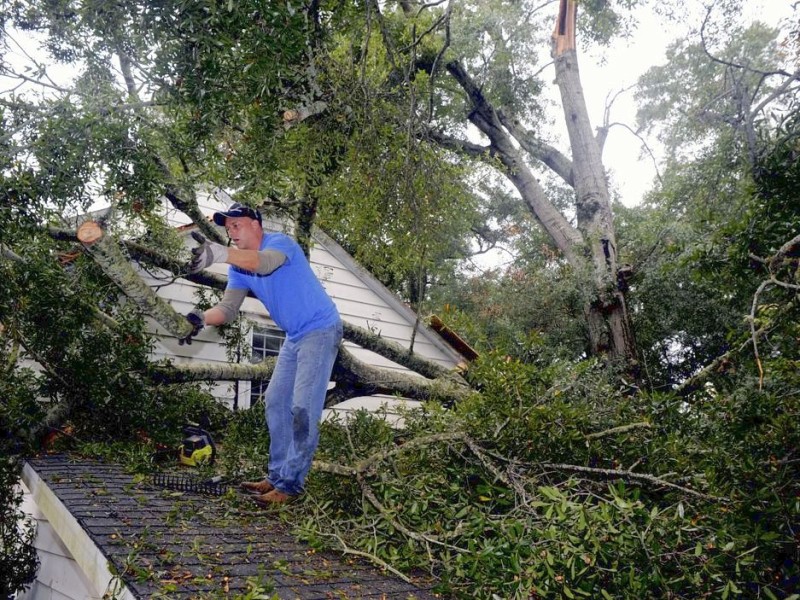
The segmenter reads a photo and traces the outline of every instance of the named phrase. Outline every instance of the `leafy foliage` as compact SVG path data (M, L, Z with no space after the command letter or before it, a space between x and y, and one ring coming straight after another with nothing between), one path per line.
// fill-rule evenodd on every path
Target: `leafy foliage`
M32 391L36 388L36 376L31 370L17 367L19 346L2 339L0 343L0 458L0 530L0 573L4 574L0 582L0 595L7 597L24 590L34 579L39 563L38 555L33 543L36 531L35 524L20 511L22 492L17 486L22 467L19 457L29 450L25 433L41 419L41 410Z
M758 391L741 379L734 391L696 397L690 405L670 394L631 398L623 396L615 376L596 365L555 363L545 370L497 355L483 357L473 373L482 392L450 414L426 406L404 431L393 432L381 421L363 412L345 424L331 425L324 432L320 458L356 467L367 462L376 465L344 483L340 475L314 475L305 501L292 510L299 529L313 544L364 551L400 570L423 570L438 579L441 591L460 597L702 597L707 595L784 597L795 589L800 574L792 524L798 519L796 462L778 458L798 444L796 395ZM798 385L794 374L777 387Z
M39 563L36 549L33 544L36 528L31 519L23 514L19 508L22 501L22 493L16 486L21 470L21 463L14 457L6 454L6 448L3 448L3 456L0 460L0 572L4 573L0 585L0 594L8 598L13 597L15 593L24 591L34 579ZM4 424L0 420L0 428Z

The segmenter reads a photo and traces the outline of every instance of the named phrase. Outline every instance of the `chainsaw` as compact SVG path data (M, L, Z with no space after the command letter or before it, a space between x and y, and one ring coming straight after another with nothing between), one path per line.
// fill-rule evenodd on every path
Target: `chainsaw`
M201 464L213 464L216 457L216 447L210 434L199 426L187 425L183 430L185 437L179 449L179 460L181 464L188 466L197 466Z

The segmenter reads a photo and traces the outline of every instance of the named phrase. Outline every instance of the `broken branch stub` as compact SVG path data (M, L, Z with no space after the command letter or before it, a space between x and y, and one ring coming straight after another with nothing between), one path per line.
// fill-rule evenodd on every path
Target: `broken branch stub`
M179 314L165 301L155 294L151 288L147 286L113 237L103 230L97 222L87 220L77 229L77 237L85 249L111 280L119 287L126 297L173 335L184 338L193 329L186 318Z

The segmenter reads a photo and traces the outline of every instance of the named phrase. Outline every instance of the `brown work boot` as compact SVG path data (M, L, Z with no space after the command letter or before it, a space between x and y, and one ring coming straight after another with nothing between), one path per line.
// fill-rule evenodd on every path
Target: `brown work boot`
M292 500L295 496L281 491L277 489L273 489L273 490L263 495L253 496L253 500L258 504L265 507L274 506L282 504Z
M240 485L241 488L253 494L264 495L271 491L275 489L273 485L265 479L261 481L253 482L242 482Z

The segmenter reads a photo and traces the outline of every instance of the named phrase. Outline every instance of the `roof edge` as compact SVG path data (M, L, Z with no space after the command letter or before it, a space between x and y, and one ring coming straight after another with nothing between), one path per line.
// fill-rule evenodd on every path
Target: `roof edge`
M137 600L134 595L121 579L113 575L108 566L109 561L84 529L29 463L25 462L22 473L22 481L30 492L31 497L70 553L77 564L97 591L105 597L110 590L116 600Z
M329 251L332 255L350 268L353 274L363 281L365 285L381 297L389 306L408 319L411 324L417 323L418 330L423 331L430 342L440 350L446 353L457 364L466 359L459 351L444 340L421 318L417 321L417 315L392 292L354 258L336 241L318 226L314 226L312 236Z

